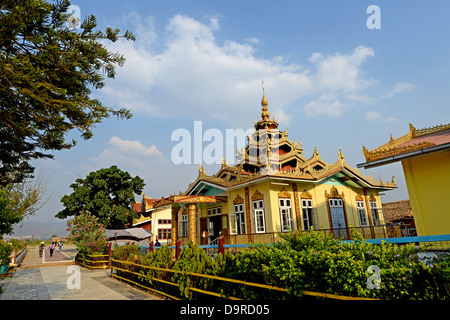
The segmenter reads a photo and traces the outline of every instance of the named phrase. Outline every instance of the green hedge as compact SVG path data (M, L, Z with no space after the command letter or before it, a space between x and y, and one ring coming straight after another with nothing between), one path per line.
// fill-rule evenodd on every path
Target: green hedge
M253 245L250 249L235 254L221 254L214 260L196 245L190 244L182 249L180 256L176 262L172 261L172 252L166 245L140 259L138 247L126 246L115 248L112 255L117 259L135 261L144 265L219 276L271 285L288 289L287 294L273 291L228 283L221 281L189 276L183 273L179 274L150 270L141 270L141 279L146 281L159 290L167 289L167 286L151 279L156 277L177 283L179 287L170 287L171 293L187 299L193 299L193 293L187 289L191 286L225 295L247 299L304 299L303 290L349 296L385 299L450 299L450 284L448 275L449 257L443 258L427 265L420 261L417 256L418 250L412 245L399 245L384 243L376 245L368 243L360 237L352 243L342 243L320 232L311 232L306 234L296 233L282 234L283 242L270 245ZM378 266L381 280L379 289L369 289L367 284L368 278L372 275L367 272L370 265Z

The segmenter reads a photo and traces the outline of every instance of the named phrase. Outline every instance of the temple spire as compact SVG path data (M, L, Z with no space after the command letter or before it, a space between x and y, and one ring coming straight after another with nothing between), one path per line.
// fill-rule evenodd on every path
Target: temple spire
M270 119L270 115L268 109L268 103L267 99L265 95L264 82L262 82L263 96L261 102L262 109L261 116L261 120L258 121L255 125L255 129L258 130L264 130L271 129L269 130L276 129L278 126L278 122L273 119Z
M262 119L270 117L267 106L268 106L268 102L266 97L265 94L264 86L264 82L262 81L263 96L261 102L262 110L261 117Z

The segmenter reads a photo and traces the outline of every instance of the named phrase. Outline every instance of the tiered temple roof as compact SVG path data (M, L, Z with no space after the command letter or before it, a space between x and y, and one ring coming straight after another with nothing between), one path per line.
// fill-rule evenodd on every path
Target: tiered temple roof
M318 150L314 149L313 156L309 159L304 156L301 141L293 142L288 139L288 132L278 130L278 122L270 118L267 99L263 91L261 119L254 125L255 131L248 138L248 145L236 154L236 166L228 165L224 158L220 170L215 174L210 176L205 173L202 165L200 165L198 177L188 188L184 194L201 194L201 190L197 187L201 181L213 185L222 189L235 187L262 179L268 178L310 182L319 182L331 176L356 187L369 187L387 190L396 188L395 178L389 182L385 182L380 179L375 181L372 175L368 177L364 175L357 169L350 166L345 160L343 152L339 149L337 162L329 164L320 157Z

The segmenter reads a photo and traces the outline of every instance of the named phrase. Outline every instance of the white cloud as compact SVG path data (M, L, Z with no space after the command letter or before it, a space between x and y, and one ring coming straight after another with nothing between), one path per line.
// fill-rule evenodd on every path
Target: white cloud
M381 112L372 111L368 111L370 112L367 112L365 119L366 120L370 121L380 119L384 116L383 115Z
M349 107L349 105L338 100L334 94L322 94L317 100L309 102L304 108L307 117L312 117L322 115L335 116L339 116L345 112Z
M123 140L116 136L110 139L108 143L110 147L105 149L96 157L90 159L100 166L105 166L115 164L120 164L129 168L138 169L145 168L148 164L157 160L162 160L163 158L162 154L155 145L147 146L136 140Z
M362 79L360 69L363 62L368 58L374 56L374 52L372 48L360 46L355 48L352 54L346 54L336 53L330 56L325 56L321 53L314 53L310 56L309 61L316 65L317 69L316 73L311 77L314 84L315 89L321 91L325 90L334 91L341 90L345 92L357 91L371 84L373 81Z
M414 90L415 86L415 85L411 83L407 83L399 82L400 83L396 83L393 89L385 95L382 97L387 98L391 98L397 94L400 93L407 91L411 91Z
M135 155L142 156L140 155L149 156L161 156L162 154L156 147L154 144L149 147L144 146L140 141L134 140L123 140L116 136L110 139L109 142L113 149L115 149L121 153L124 153L130 155Z
M365 97L358 92L376 83L362 76L361 67L365 60L375 55L372 48L359 46L348 54L337 53L330 55L317 52L310 56L308 65L304 66L287 62L287 57L277 56L267 59L257 57L255 47L260 41L255 38L248 38L242 43L230 39L219 45L215 38L215 33L220 29L219 20L212 17L207 24L180 14L170 19L166 27L166 34L156 35L152 26L153 19L135 19L136 23L150 23L151 36L144 36L145 42L139 41L145 27L136 28L137 42L121 41L107 44L110 49L124 54L127 60L124 67L117 69L116 79L103 89L106 99L135 111L143 111L157 117L198 117L203 119L208 116L216 117L236 126L245 127L256 120L254 116L260 112L261 80L264 80L269 106L269 111L283 117L285 109L301 98L312 100L305 108L309 116L319 115L338 116L351 107L355 97ZM161 49L157 52L153 43L157 38ZM317 113L311 109L315 104L320 108ZM330 101L331 96L336 97Z
M366 122L367 121L374 121L381 120L385 122L395 122L396 120L394 117L388 116L383 115L383 113L376 111L368 111L365 117Z

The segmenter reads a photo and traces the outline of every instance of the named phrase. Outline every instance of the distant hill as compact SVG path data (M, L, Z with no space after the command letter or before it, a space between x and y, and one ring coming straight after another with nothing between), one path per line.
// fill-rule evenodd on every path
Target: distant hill
M54 219L49 221L42 221L26 220L14 226L14 232L12 236L20 237L34 235L36 239L49 239L53 235L64 237L68 235L68 231L66 231L67 225L66 227L67 222L66 220Z

